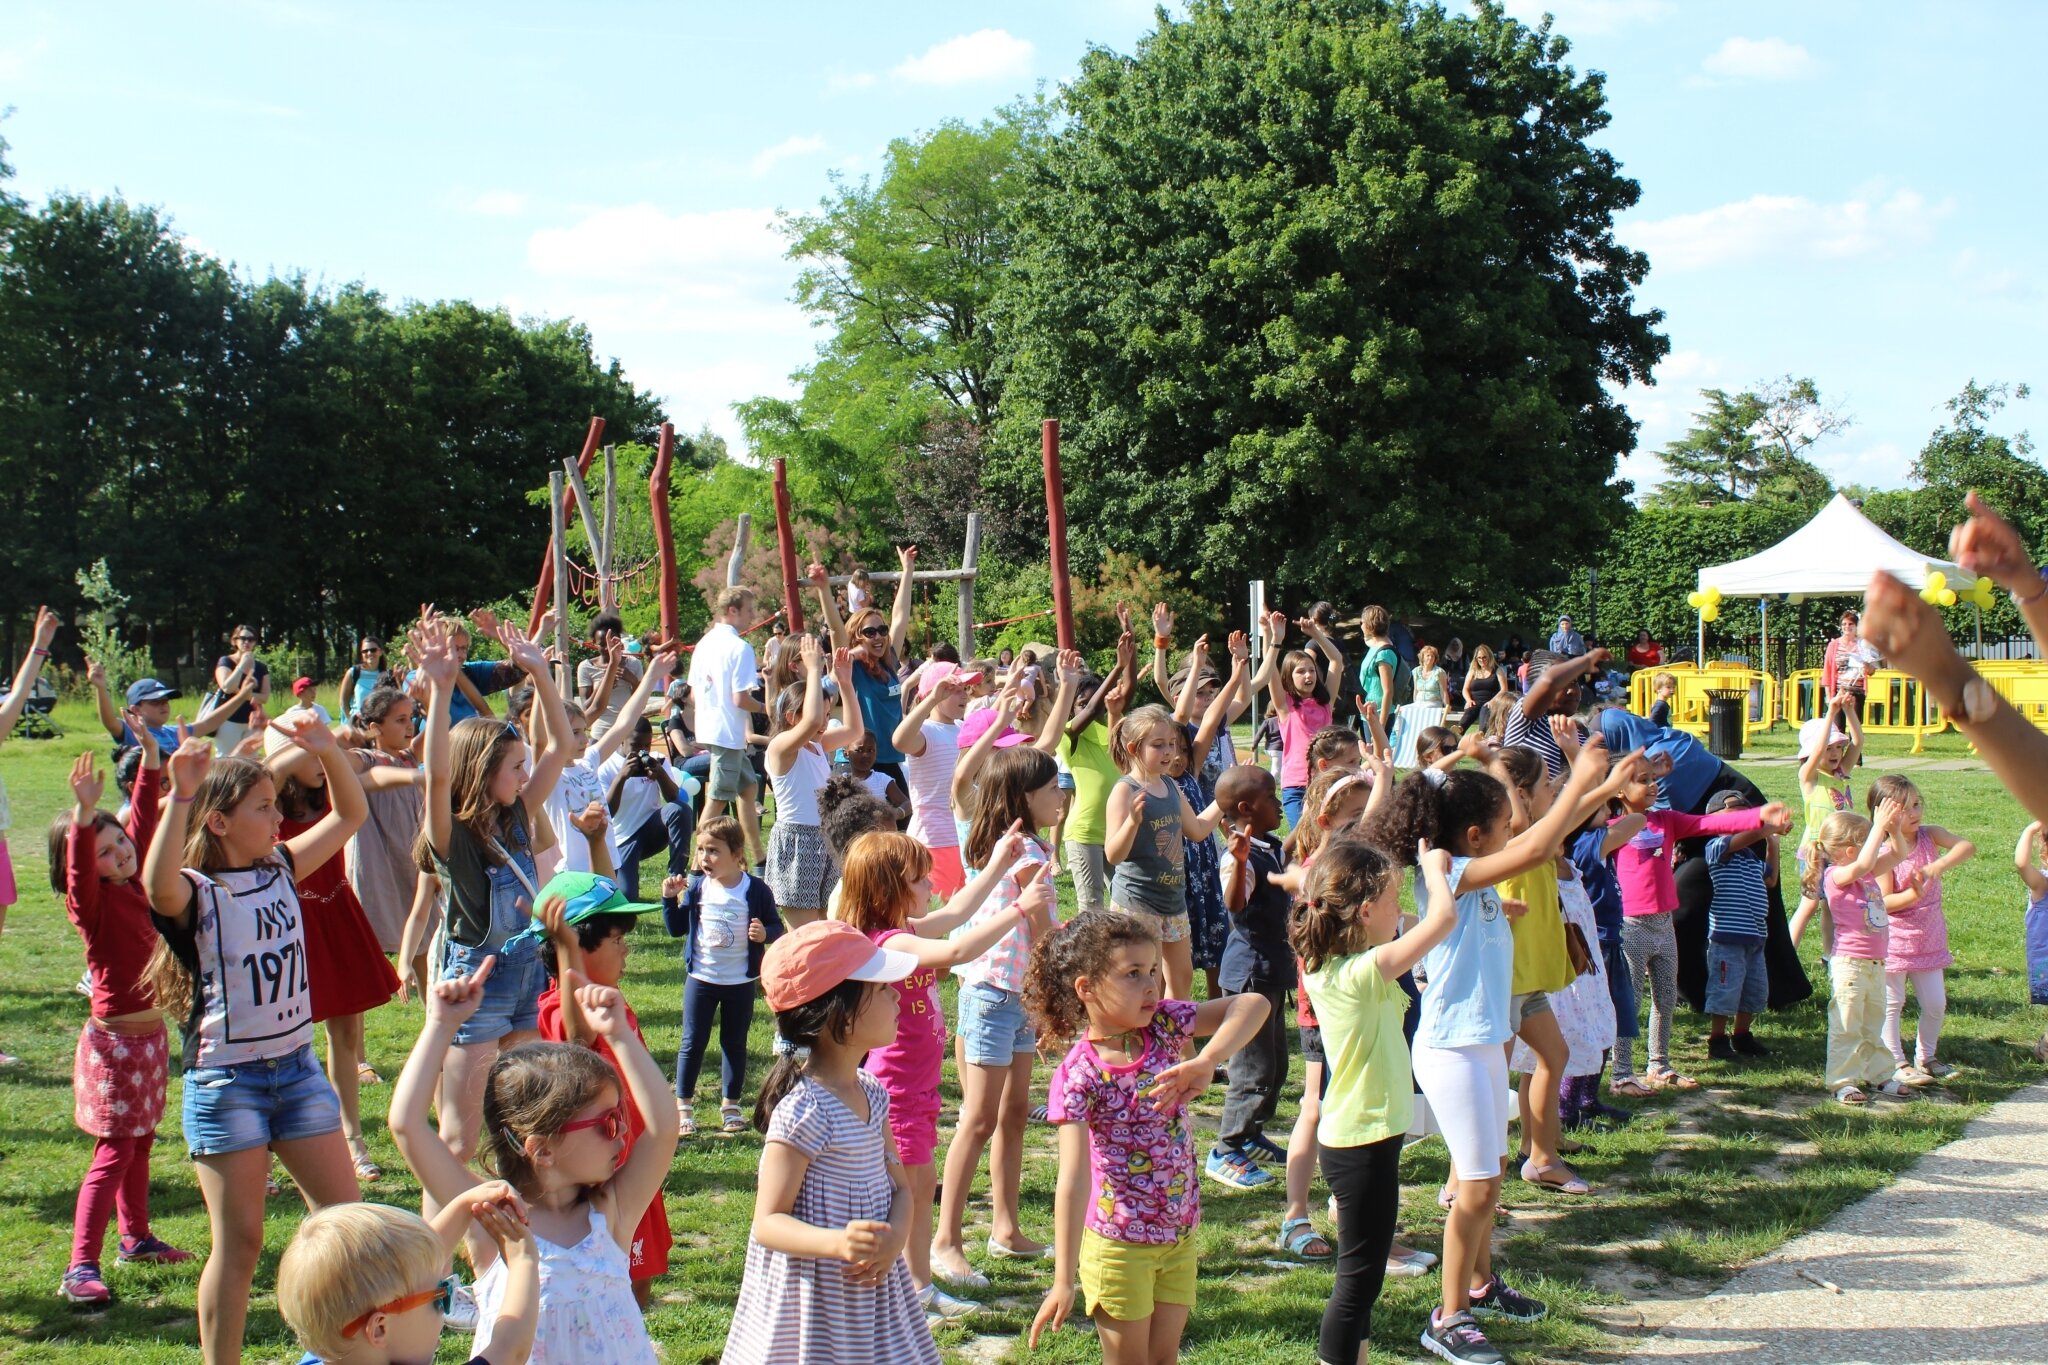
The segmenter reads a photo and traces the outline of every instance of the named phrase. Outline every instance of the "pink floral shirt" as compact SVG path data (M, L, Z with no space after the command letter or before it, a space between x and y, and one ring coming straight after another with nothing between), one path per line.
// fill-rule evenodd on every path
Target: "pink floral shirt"
M1199 1224L1199 1189L1193 1144L1184 1105L1160 1113L1146 1096L1160 1073L1186 1058L1197 1010L1195 1003L1168 999L1159 1003L1137 1061L1120 1066L1107 1065L1085 1037L1077 1041L1057 1068L1051 1081L1048 1111L1053 1123L1085 1123L1089 1134L1092 1191L1084 1226L1113 1242L1171 1246Z

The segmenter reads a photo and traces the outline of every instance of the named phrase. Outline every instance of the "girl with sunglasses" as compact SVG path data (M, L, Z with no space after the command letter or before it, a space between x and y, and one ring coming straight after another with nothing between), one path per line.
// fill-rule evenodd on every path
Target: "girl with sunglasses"
M865 730L876 738L877 756L874 766L908 788L903 768L904 755L891 739L904 718L902 651L907 637L913 593L917 547L913 545L898 549L901 573L890 615L886 620L872 605L863 605L842 623L823 565L811 565L808 578L818 593L821 613L835 648L847 648L853 657L852 685L862 713Z
M534 1043L499 1055L486 1079L484 1150L494 1171L524 1198L540 1264L540 1313L531 1360L537 1365L654 1365L657 1359L630 1282L629 1253L643 1214L660 1192L678 1142L678 1123L665 1078L636 1034L621 992L565 969L560 983L587 1029L610 1050L611 1062L594 1050L571 1043ZM488 956L473 972L443 977L428 995L426 1024L394 1090L389 1126L400 1151L437 1207L459 1201L475 1186L475 1178L439 1133L428 1113L435 1086L457 1032L482 1003L496 959ZM473 1355L489 1359L508 1299L507 1264L488 1239L470 1236L479 1314ZM635 1140L626 1105L629 1100L647 1124Z
M339 686L336 714L351 722L355 722L371 693L379 686L401 687L400 680L388 661L383 643L375 637L365 636L360 642L356 659L345 672Z

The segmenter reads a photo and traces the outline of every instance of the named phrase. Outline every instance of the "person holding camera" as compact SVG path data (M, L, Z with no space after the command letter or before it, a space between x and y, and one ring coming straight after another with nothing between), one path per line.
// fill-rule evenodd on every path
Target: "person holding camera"
M633 901L639 898L641 861L665 850L669 876L689 871L694 830L690 780L652 752L653 728L646 716L639 716L624 751L609 758L597 769L611 821L614 855L619 881Z

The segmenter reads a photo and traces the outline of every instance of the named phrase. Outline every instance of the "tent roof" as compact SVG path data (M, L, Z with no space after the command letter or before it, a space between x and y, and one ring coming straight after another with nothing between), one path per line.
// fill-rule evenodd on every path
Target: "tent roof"
M1838 493L1804 526L1774 546L1743 559L1698 570L1697 588L1717 587L1725 596L1828 595L1861 595L1875 570L1888 571L1914 589L1924 588L1930 572L1944 572L1948 586L1960 592L1973 585L1976 577L1950 561L1922 554L1897 541L1864 516L1847 498Z

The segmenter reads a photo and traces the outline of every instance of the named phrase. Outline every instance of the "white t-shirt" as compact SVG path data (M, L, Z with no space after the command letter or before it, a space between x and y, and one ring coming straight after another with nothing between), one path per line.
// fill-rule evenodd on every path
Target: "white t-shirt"
M188 939L196 960L193 1012L184 1023L184 1059L188 1067L229 1067L286 1056L312 1041L312 1001L303 934L303 914L290 870L282 858L249 868L220 870L210 876L188 868L182 872L192 889L191 918L177 936Z
M634 835L650 817L658 815L663 803L662 787L652 777L633 777L626 780L616 811L609 812L615 856L629 846ZM621 751L605 761L596 772L603 793L608 793L630 755ZM679 796L686 796L683 775L665 761L657 760L676 784ZM582 842L581 832L572 830L577 842Z
M890 785L895 781L888 773L872 769L862 780L865 788L878 798L887 803Z
M589 752L565 766L557 783L544 802L543 810L556 839L560 859L558 870L592 872L587 837L571 823L570 817L583 811L594 800L602 807L607 784L602 780ZM621 804L623 810L628 797L622 793Z
M694 968L691 975L710 984L733 985L747 982L749 913L747 895L750 878L743 874L739 883L730 889L712 877L703 877Z
M795 755L788 772L779 776L770 774L771 790L775 798L777 822L786 821L795 826L817 827L822 823L817 799L820 789L832 777L832 765L824 750L816 744L807 744Z
M924 754L905 757L904 770L912 802L912 816L907 832L930 848L958 847L959 839L950 804L950 789L959 758L958 724L931 720L923 724Z
M720 621L704 634L692 656L688 677L695 701L693 728L696 740L701 745L729 749L745 749L749 730L745 714L734 700L737 694L757 687L761 681L753 647L729 624Z

